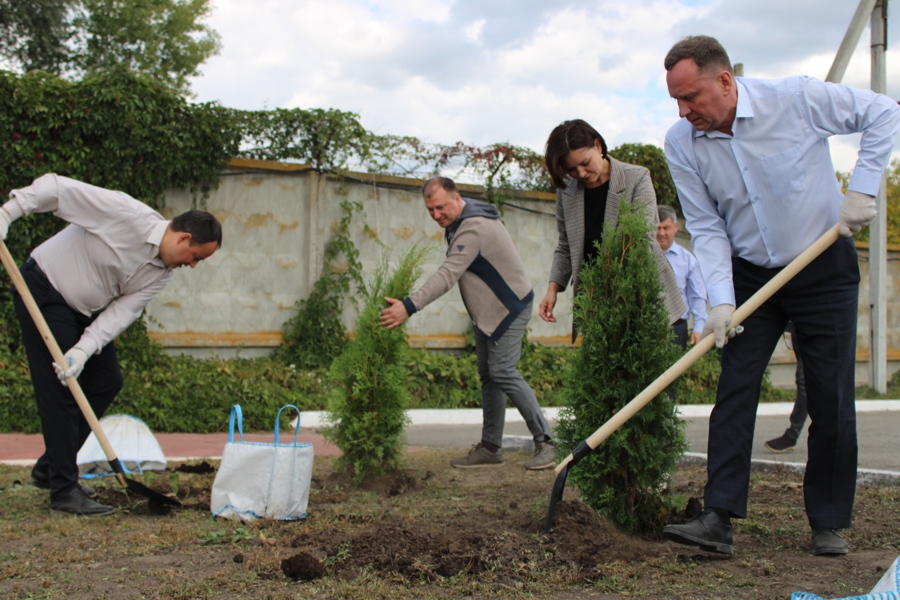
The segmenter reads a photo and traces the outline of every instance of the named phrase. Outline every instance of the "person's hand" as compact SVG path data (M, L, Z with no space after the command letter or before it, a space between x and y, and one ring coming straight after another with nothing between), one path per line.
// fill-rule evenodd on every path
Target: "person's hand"
M872 196L858 192L848 190L845 195L841 205L838 226L840 235L844 237L849 237L874 219L876 215L876 199Z
M9 227L13 219L11 217L7 211L0 206L0 241L5 241L8 234Z
M63 370L61 366L54 362L53 365L57 375L62 385L68 387L67 380L68 377L73 377L77 379L83 369L88 359L88 355L82 350L78 348L72 348L64 355L67 363L67 369Z
M539 306L539 315L544 321L554 323L558 320L554 317L553 312L557 299L557 291L552 282Z
M709 311L708 319L702 331L701 337L706 337L710 332L714 333L717 347L722 348L727 343L727 339L732 338L737 332L733 329L728 329L731 318L735 310L735 306L730 304L718 304Z
M381 325L390 329L397 327L404 323L409 316L405 306L401 300L385 297L385 301L391 306L382 310L380 319L379 321Z
M701 333L697 331L693 331L691 335L690 343L691 345L695 345L700 341L701 337Z

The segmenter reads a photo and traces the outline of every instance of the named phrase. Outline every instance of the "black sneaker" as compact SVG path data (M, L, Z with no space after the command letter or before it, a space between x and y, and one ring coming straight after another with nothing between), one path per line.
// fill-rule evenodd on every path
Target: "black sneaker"
M50 513L55 516L67 516L71 515L86 516L100 516L109 514L115 511L114 507L101 504L87 497L83 492L79 486L73 486L70 491L58 500L51 500Z
M823 528L825 529L813 529L812 538L812 554L818 556L833 556L844 555L849 552L848 543L843 538L837 529Z
M47 472L33 469L29 480L29 484L39 489L46 490L50 490L49 478ZM92 488L84 484L77 483L86 497L93 498L97 496L97 492Z
M797 444L797 439L792 439L786 435L782 435L781 437L776 438L766 441L764 444L769 450L775 453L781 453L794 450Z
M694 519L684 524L666 526L663 533L666 539L685 545L696 546L705 551L729 555L733 555L733 530L730 523L726 523L712 510L706 509Z

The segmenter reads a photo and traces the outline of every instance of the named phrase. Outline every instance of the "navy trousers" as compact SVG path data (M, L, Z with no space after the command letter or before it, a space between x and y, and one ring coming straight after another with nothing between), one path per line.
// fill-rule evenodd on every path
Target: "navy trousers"
M804 480L804 494L807 516L812 528L850 528L856 487L857 445L854 386L859 277L857 254L851 238L841 238L787 284L743 323L744 332L728 341L722 352L722 369L715 406L710 417L708 477L704 498L706 507L726 509L736 518L746 518L752 444L762 379L776 344L789 320L793 321L804 370L810 426L808 440L808 460ZM737 303L741 304L777 273L779 269L765 269L735 257L733 261L733 277Z
M15 310L21 327L42 427L45 451L33 469L48 474L52 499L57 499L71 489L78 482L77 453L90 433L90 429L69 389L60 383L53 367L53 359L19 294L13 293ZM20 270L53 335L64 353L75 345L93 318L85 316L70 308L33 261L29 260ZM114 343L105 346L99 354L89 357L78 381L97 417L101 417L124 385Z

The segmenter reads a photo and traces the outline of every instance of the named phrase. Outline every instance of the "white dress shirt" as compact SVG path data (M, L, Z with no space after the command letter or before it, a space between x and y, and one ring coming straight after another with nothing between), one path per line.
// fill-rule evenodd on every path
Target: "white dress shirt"
M833 167L827 137L838 134L862 133L858 160L848 189L875 196L894 145L894 137L900 125L900 108L894 100L873 92L820 81L804 76L776 80L736 78L737 104L732 136L718 131L698 131L683 117L668 130L665 143L665 152L692 238L692 245L705 280L711 306L735 303L730 257L737 256L766 269L785 266L837 222L843 195Z
M139 317L145 306L172 278L174 271L166 266L158 256L160 244L169 222L150 207L122 192L108 190L49 173L37 179L28 187L11 191L9 200L3 207L14 219L30 213L51 212L71 224L37 247L31 255L51 283L72 309L86 316L102 311L88 328L75 346L90 356L100 350Z
M707 294L697 260L689 251L673 241L672 245L663 253L672 267L684 303L688 310L680 317L686 321L689 314L693 316L693 331L701 332L707 320L706 306L707 302Z

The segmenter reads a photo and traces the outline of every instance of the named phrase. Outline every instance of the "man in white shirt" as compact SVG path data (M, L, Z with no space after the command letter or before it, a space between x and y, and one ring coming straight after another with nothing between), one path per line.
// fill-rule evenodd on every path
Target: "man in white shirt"
M659 222L656 238L675 275L684 305L689 308L672 326L675 333L675 343L685 350L688 346L688 320L689 314L693 319L692 331L690 337L690 344L695 345L700 339L700 334L704 327L707 319L706 306L706 291L696 258L687 250L675 242L675 237L678 231L678 223L675 209L666 205L658 205Z
M665 151L712 307L703 335L713 333L722 352L722 371L709 427L708 474L702 515L687 524L666 526L663 534L672 541L726 554L733 554L732 518L746 518L753 434L762 378L776 344L789 320L794 322L807 383L810 419L809 456L804 478L805 509L812 531L813 555L846 555L848 547L838 530L850 527L856 486L857 449L854 382L859 273L856 251L851 236L875 216L875 198L900 125L900 108L894 100L875 93L801 76L775 80L735 78L726 50L713 38L695 35L676 43L666 57L667 85L682 118L671 127L666 138ZM743 334L734 337L729 322L736 305L742 303L837 222L842 237L743 322ZM842 193L827 145L830 135L861 133L858 161L846 193Z
M67 368L57 366L17 292L13 299L22 330L44 436L45 452L33 469L31 484L51 492L51 514L104 515L114 510L91 499L94 490L78 483L77 452L91 431L66 385L66 378L75 376L99 419L123 386L113 339L137 319L148 302L172 279L175 267L194 266L214 253L221 245L221 225L212 214L202 211L189 211L168 222L153 209L124 193L108 190L49 173L22 189L13 190L0 210L0 240L5 240L10 224L21 216L49 211L71 224L38 246L20 270L61 349L65 352Z

